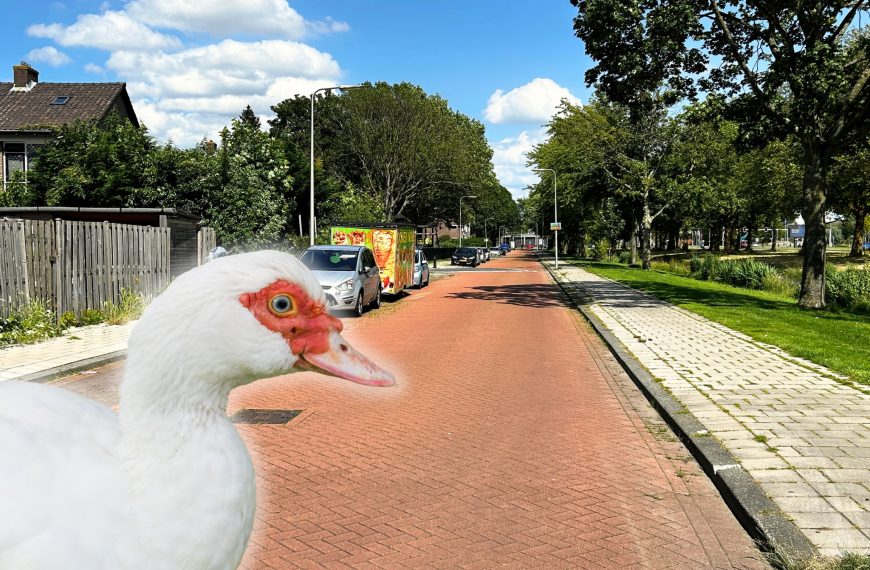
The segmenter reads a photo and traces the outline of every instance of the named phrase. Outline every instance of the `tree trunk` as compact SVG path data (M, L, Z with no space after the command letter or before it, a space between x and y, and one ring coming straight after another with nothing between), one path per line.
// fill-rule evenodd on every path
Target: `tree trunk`
M826 190L824 181L825 176L821 151L813 145L807 145L803 185L804 205L801 213L805 224L805 232L802 250L803 260L801 287L798 304L805 308L823 308L825 304L825 260L827 247L825 217Z
M645 270L649 270L651 266L651 228L652 218L648 201L644 199L643 210L640 226L641 252L641 267Z
M670 251L675 251L678 249L679 235L681 230L681 226L680 222L675 222L669 226L668 238L667 249Z
M777 232L776 221L772 221L772 239L770 251L773 252L777 252L777 245L778 237Z
M629 250L630 252L629 265L637 265L638 261L637 246L637 226L636 221L632 215L629 219L630 228L629 229Z
M578 243L579 251L579 256L583 258L587 258L587 251L586 236L585 231L581 231L579 235Z
M850 257L863 257L864 253L865 221L867 216L868 210L867 204L857 204L851 208L855 218L855 226L850 253Z

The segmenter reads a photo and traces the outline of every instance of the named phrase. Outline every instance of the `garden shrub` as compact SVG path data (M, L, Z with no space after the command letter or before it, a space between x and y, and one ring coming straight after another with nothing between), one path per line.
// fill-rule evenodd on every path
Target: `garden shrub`
M839 270L827 265L825 279L826 283L825 294L826 301L829 305L855 312L870 313L870 267L861 268L851 267L843 270Z
M93 325L102 323L105 319L105 318L102 312L96 309L85 309L79 318L78 323L81 326Z
M58 324L61 329L65 329L73 327L78 326L79 321L74 312L68 311L63 313L58 321Z
M44 300L37 299L31 301L5 318L0 319L0 345L7 344L24 344L33 343L61 335L61 329L56 321L54 312Z
M619 263L625 264L629 264L631 257L631 252L627 250L622 250L618 252L618 256L617 258Z

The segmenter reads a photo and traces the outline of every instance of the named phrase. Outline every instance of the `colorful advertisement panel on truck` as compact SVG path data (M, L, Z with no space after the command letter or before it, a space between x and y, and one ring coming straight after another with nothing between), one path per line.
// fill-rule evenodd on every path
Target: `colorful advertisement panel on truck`
M343 224L330 227L331 244L335 245L365 245L371 249L380 270L382 293L394 295L411 286L413 278L415 241L415 226L402 224Z

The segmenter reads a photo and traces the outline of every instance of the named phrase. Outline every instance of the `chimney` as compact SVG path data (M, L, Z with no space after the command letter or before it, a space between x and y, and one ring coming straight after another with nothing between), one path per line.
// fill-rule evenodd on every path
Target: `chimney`
M38 81L38 71L33 68L28 64L23 61L18 65L13 66L14 85L13 90L28 90L34 86Z

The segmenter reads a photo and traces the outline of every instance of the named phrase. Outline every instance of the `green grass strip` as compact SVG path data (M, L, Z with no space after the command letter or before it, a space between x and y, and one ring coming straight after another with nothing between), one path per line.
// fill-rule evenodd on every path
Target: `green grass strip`
M791 354L825 366L834 371L848 376L856 383L870 385L870 317L845 313L801 309L792 298L771 293L738 288L715 282L702 281L657 271L646 271L617 264L572 260L577 264L591 272L643 291L749 336L756 340L779 347Z

